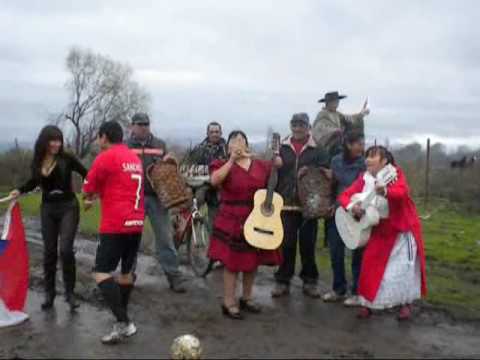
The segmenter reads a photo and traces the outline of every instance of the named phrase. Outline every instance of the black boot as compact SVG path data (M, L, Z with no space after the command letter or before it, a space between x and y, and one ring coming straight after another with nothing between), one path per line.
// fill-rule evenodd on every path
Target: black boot
M50 269L45 271L44 279L45 285L45 300L42 304L41 306L42 310L47 310L52 308L53 307L56 294L55 281L56 269L52 269L54 270L52 272Z
M55 294L54 292L47 292L45 296L45 300L41 305L42 310L48 310L52 308L54 304Z
M73 311L80 306L77 302L74 291L76 280L76 267L74 258L66 259L64 257L63 266L63 276L65 288L65 301L69 304L71 311Z
M73 292L71 293L66 293L65 296L65 301L69 304L71 312L72 311L73 311L79 307L80 306L76 300L75 294Z

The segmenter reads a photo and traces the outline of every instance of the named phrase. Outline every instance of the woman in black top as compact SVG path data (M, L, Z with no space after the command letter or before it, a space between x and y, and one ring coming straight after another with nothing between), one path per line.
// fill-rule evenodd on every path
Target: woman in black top
M72 187L72 172L76 172L85 178L88 170L72 155L63 151L63 134L58 127L50 125L42 129L35 144L31 179L17 190L13 190L10 195L15 197L33 190L39 186L42 190L41 221L42 234L44 245L44 277L46 296L41 308L45 310L53 306L56 293L55 282L58 251L58 238L60 238L60 254L62 262L63 276L65 291L65 298L72 310L78 306L75 301L73 293L76 279L76 269L73 245L79 221L79 204Z

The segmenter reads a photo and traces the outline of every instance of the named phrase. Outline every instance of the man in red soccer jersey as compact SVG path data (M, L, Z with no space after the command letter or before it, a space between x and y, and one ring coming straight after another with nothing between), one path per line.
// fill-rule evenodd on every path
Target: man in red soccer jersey
M129 319L127 310L130 293L133 287L132 268L139 246L144 223L143 172L141 161L123 142L123 130L117 121L107 121L100 127L97 140L102 150L95 160L85 180L83 188L86 209L90 208L95 195L99 194L101 205L101 220L99 232L99 242L95 261L94 278L104 298L117 320L112 331L100 340L105 344L113 344L135 334L137 330L135 324ZM115 280L112 274L119 264L121 259L121 273Z

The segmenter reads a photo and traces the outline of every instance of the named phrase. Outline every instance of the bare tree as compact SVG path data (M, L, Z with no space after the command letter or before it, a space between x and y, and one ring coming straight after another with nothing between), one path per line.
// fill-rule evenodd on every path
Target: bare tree
M132 78L133 72L132 68L128 65L117 62L104 55L96 54L89 50L72 48L67 56L66 66L71 78L66 82L66 87L69 94L69 103L64 114L64 120L70 130L68 141L77 155L82 159L89 153L99 128L103 122L115 119L124 125L128 124L128 119L137 111L148 111L149 97L145 90L140 87Z

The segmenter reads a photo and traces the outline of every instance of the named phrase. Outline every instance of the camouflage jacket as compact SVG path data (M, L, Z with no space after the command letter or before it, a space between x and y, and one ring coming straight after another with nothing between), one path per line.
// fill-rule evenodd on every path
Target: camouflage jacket
M364 133L364 116L361 114L345 115L337 111L335 112L328 111L327 109L322 109L318 114L314 122L312 129L312 135L318 146L326 149L331 158L342 151L343 136L347 131L358 130Z

